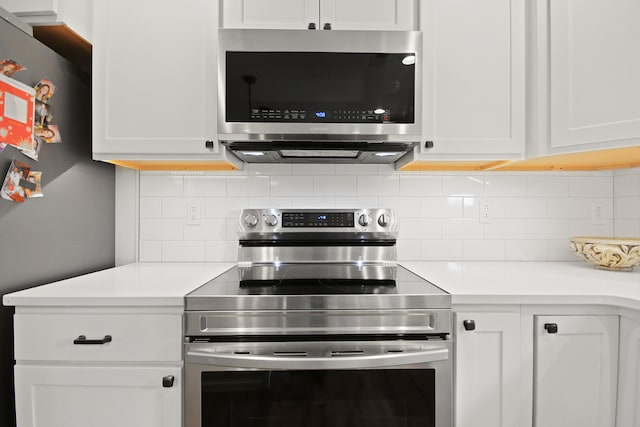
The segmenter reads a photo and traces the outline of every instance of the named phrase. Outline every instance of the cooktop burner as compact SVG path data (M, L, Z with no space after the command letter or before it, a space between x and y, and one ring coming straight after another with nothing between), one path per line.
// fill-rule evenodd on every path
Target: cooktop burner
M239 268L239 278L240 294L257 295L320 295L343 294L383 294L396 293L396 268L379 265L369 265L361 266L350 264L292 264L290 265L261 265Z
M240 282L240 290L239 294L254 295L314 295L337 294L385 294L396 293L396 288L395 281L389 280L370 281L354 279L332 279L291 279L258 281L250 280L244 280Z

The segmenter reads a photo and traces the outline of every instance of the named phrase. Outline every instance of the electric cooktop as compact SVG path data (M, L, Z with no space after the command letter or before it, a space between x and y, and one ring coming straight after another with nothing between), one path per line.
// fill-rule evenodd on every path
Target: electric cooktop
M306 301L313 306L312 298L319 304L326 304L332 300L339 305L351 305L357 307L373 305L381 308L387 305L405 304L411 296L420 307L425 307L424 301L428 298L430 306L434 304L442 308L450 307L450 297L447 292L401 266L392 265L314 264L290 264L286 265L254 265L246 267L234 266L186 296L187 310L195 310L206 301L214 302L218 305L228 303L235 308L239 305L264 305L268 297L277 298L278 304L284 306L289 303Z

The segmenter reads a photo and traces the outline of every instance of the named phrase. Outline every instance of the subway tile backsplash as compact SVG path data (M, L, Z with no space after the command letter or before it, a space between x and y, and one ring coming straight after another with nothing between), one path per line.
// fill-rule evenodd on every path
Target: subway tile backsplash
M398 255L400 260L472 261L524 261L575 260L567 244L571 235L640 236L640 168L619 171L502 173L498 172L395 172L391 166L363 165L276 165L248 165L242 172L140 172L139 260L145 262L200 262L235 261L237 254L236 228L240 209L250 207L307 208L394 207L399 217ZM202 218L199 225L187 225L187 204L192 199L199 200ZM489 202L491 220L480 223L480 204ZM593 203L600 205L604 216L604 222L591 221Z
M614 175L614 189L615 189L613 210L614 214L614 224L616 235L620 237L640 237L640 168L617 171Z

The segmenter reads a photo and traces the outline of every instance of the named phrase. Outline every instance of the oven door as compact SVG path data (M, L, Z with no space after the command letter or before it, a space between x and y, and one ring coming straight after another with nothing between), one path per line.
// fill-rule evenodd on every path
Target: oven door
M186 367L185 388L185 427L218 426L289 426L296 425L319 426L395 426L448 427L452 425L451 340L426 340L422 341L371 341L231 343L188 343L185 348Z

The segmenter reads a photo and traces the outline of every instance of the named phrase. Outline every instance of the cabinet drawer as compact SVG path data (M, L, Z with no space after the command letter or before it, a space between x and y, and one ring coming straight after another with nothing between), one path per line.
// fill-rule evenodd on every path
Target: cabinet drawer
M15 360L62 361L182 361L182 314L16 314L14 318L15 336ZM89 343L73 342L83 335ZM103 340L107 336L111 336L110 340Z

